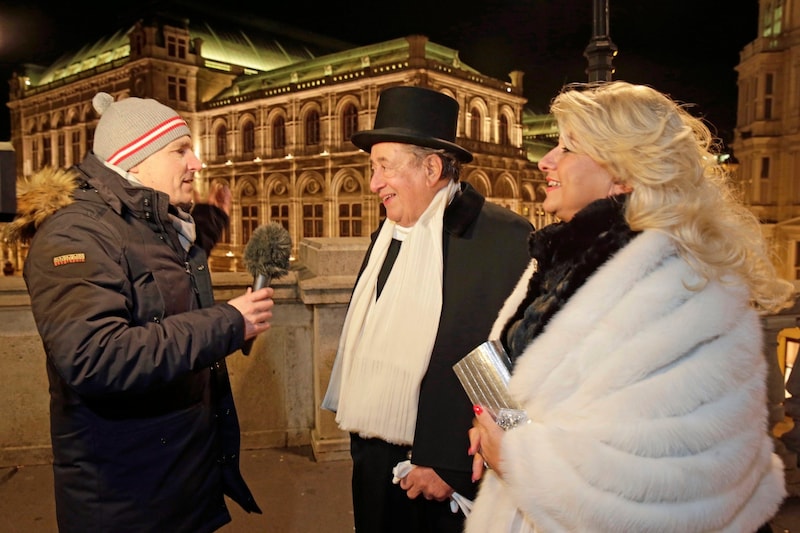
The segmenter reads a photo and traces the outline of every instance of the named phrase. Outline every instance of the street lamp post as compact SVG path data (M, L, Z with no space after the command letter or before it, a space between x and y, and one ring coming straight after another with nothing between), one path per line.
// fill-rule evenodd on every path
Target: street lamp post
M609 27L609 0L593 0L593 33L589 43L583 54L589 62L586 71L589 82L602 81L611 81L614 70L611 62L618 52L617 46L611 41Z

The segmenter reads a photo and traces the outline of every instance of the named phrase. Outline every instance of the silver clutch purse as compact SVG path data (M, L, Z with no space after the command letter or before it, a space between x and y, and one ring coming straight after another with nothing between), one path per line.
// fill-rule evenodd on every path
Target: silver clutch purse
M473 405L480 405L487 410L499 425L506 430L514 427L528 420L526 413L513 399L508 391L508 383L510 379L511 362L500 341L496 340L492 340L482 343L453 366L455 373Z

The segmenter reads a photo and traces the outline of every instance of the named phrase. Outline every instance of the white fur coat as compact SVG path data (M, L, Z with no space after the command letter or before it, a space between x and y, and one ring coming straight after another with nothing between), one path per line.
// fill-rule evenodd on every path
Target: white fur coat
M511 393L523 404L531 421L505 433L501 447L503 480L491 472L484 478L466 527L468 533L517 532L752 532L772 518L785 494L782 462L774 452L767 426L766 371L760 322L742 287L711 283L698 293L687 289L682 282L695 279L690 267L677 255L667 236L654 232L643 232L591 276L517 360L510 384ZM532 269L528 270L502 308L491 334L496 337L525 294Z

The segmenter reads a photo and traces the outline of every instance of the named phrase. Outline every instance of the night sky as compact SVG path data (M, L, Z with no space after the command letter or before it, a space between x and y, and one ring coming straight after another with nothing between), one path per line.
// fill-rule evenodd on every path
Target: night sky
M370 1L328 2L315 8L295 2L262 2L253 8L249 1L223 0L215 4L243 15L266 18L362 46L412 34L428 35L431 41L459 50L461 61L483 73L505 81L512 70L524 71L523 85L530 109L546 113L548 102L565 82L585 81L587 61L583 54L591 36L592 0L406 0L395 4ZM611 41L620 49L614 61L614 79L649 84L682 102L694 104L692 112L707 119L726 142L732 139L737 92L735 68L741 49L757 35L758 0L744 0L734 3L723 0L609 0ZM0 141L9 139L7 82L14 67L25 62L46 64L65 52L130 23L148 2L98 5L95 1L75 0L50 7L42 0L15 2L0 0L0 102Z

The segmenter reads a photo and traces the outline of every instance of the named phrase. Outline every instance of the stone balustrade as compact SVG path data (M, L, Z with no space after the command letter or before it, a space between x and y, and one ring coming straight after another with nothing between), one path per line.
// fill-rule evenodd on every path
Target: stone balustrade
M349 458L349 438L336 425L333 414L319 408L328 381L348 303L357 272L369 242L368 238L305 239L299 246L299 258L287 275L274 281L276 305L271 328L255 340L249 357L237 352L228 358L228 366L241 424L243 449L311 445L318 461ZM0 366L5 372L0 393L3 415L0 419L0 466L46 464L52 461L49 432L49 400L44 351L31 313L29 297L22 276L0 276ZM216 300L226 301L244 291L254 281L248 273L213 272Z
M299 245L299 257L287 275L274 281L276 305L270 330L256 338L249 357L236 352L227 359L241 425L243 448L250 449L310 445L318 462L349 458L349 437L336 426L333 413L319 408L326 389L353 285L369 241L366 237L305 239ZM4 372L0 396L3 415L0 419L0 466L43 464L51 462L48 407L49 399L43 349L32 317L28 295L21 275L0 277L0 367ZM776 338L780 331L796 326L797 308L786 313L764 319L765 349L770 362L769 383L770 422L776 430L776 449L787 465L787 484L791 494L800 494L800 476L797 467L800 409L785 417L783 375L776 357ZM213 276L216 300L225 301L239 294L252 284L252 277L247 273L215 272Z

